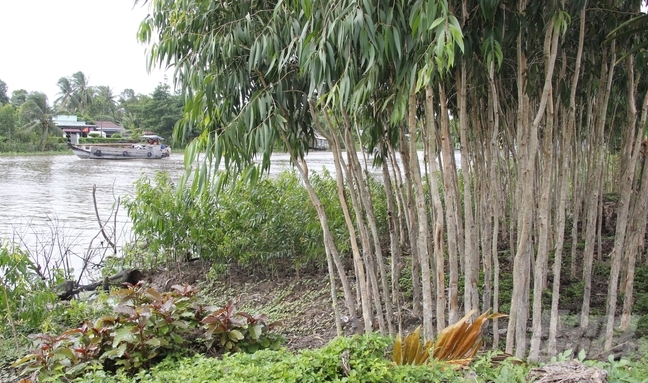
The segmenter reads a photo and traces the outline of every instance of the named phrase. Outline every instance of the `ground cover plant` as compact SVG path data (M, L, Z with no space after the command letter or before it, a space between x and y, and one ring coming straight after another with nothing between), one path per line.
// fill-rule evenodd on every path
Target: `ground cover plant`
M94 321L84 321L81 325L58 334L43 333L30 335L35 345L34 350L13 364L24 369L23 373L29 376L24 382L33 382L57 380L69 381L89 370L100 370L113 373L118 370L131 375L143 368L151 367L164 357L173 353L180 353L201 333L208 340L216 339L196 348L205 353L220 353L232 351L253 351L270 348L277 349L282 342L282 337L271 332L274 326L265 315L253 315L237 310L234 300L230 300L224 308L209 306L196 297L197 290L190 286L173 286L171 292L159 292L143 283L112 291L109 299L113 305L111 314L102 316Z

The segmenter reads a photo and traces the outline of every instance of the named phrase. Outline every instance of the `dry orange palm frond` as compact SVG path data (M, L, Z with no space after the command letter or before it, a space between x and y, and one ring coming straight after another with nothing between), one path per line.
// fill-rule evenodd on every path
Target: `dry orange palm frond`
M426 363L429 357L429 350L433 342L428 341L425 345L421 344L420 335L420 325L416 330L408 335L403 343L400 333L397 337L394 347L392 359L396 365L404 365L408 364L419 365Z
M399 333L394 345L393 360L396 365L413 364L419 365L426 363L430 356L437 360L463 366L468 365L482 344L481 338L483 325L487 320L507 316L499 313L490 314L486 312L482 314L472 323L468 323L469 318L477 311L473 310L460 320L442 330L435 342L429 341L423 346L420 339L420 326L406 337L404 343Z
M403 355L403 364L410 364L415 361L421 347L420 340L420 325L415 331L407 336L405 340L405 347Z
M394 345L392 354L392 358L393 362L397 365L403 365L402 344L402 338L400 334L401 333L399 333L396 338Z
M482 313L471 325L466 322L477 310L472 310L458 322L445 328L438 337L433 353L435 359L447 361L462 361L466 359L470 360L477 352L481 344L482 327L486 320L506 316L498 313L488 315L488 312Z

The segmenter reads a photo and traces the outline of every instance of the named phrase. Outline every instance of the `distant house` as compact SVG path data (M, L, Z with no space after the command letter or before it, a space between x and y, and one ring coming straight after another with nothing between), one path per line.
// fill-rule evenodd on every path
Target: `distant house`
M111 121L95 121L96 130L104 133L106 137L110 137L115 134L119 134L123 136L125 132L125 127L118 125Z
M53 118L54 124L63 131L68 138L73 138L74 135L77 141L79 137L87 137L88 133L95 130L96 126L95 124L89 124L84 121L78 121L76 115L58 115Z
M114 134L119 134L123 136L125 132L125 127L118 125L111 121L96 121L92 124L82 121L78 121L78 117L75 115L58 115L53 118L53 122L65 133L68 138L73 139L77 139L80 137L87 137L89 132L101 132L101 136L108 137L112 136Z
M310 149L319 150L326 150L330 149L330 146L327 140L322 136L318 134L315 134L315 136L309 145Z

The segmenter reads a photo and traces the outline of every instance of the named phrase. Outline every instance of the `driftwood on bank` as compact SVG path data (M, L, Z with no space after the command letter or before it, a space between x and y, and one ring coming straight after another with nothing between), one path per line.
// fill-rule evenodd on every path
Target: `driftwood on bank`
M85 285L81 285L69 280L57 286L57 294L59 299L64 300L70 300L77 294L84 291L94 291L101 287L102 288L107 291L110 286L119 286L125 283L135 284L143 279L143 273L137 269L128 269L109 277L104 277L103 280Z

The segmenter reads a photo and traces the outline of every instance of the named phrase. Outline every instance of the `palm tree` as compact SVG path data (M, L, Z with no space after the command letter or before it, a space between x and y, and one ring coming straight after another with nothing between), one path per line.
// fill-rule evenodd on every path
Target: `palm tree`
M83 72L79 71L71 75L71 79L74 91L74 95L77 100L79 104L79 109L82 113L86 113L92 104L94 98L95 92L94 88L88 85L88 79Z
M73 85L68 77L62 77L58 80L57 85L60 91L56 94L59 96L54 102L55 107L59 110L62 110L70 112L75 112L78 108L78 100L74 96L75 89Z
M29 94L25 103L21 105L19 112L20 120L23 125L23 129L29 131L40 130L40 141L38 145L39 150L43 151L46 138L49 133L55 133L59 134L63 131L56 126L53 121L54 110L49 106L47 97L44 93L38 92L34 92Z
M115 95L113 93L113 89L108 86L97 86L96 89L96 93L94 103L98 104L94 110L104 115L108 114L109 115L116 119L116 107L117 103L115 99Z

